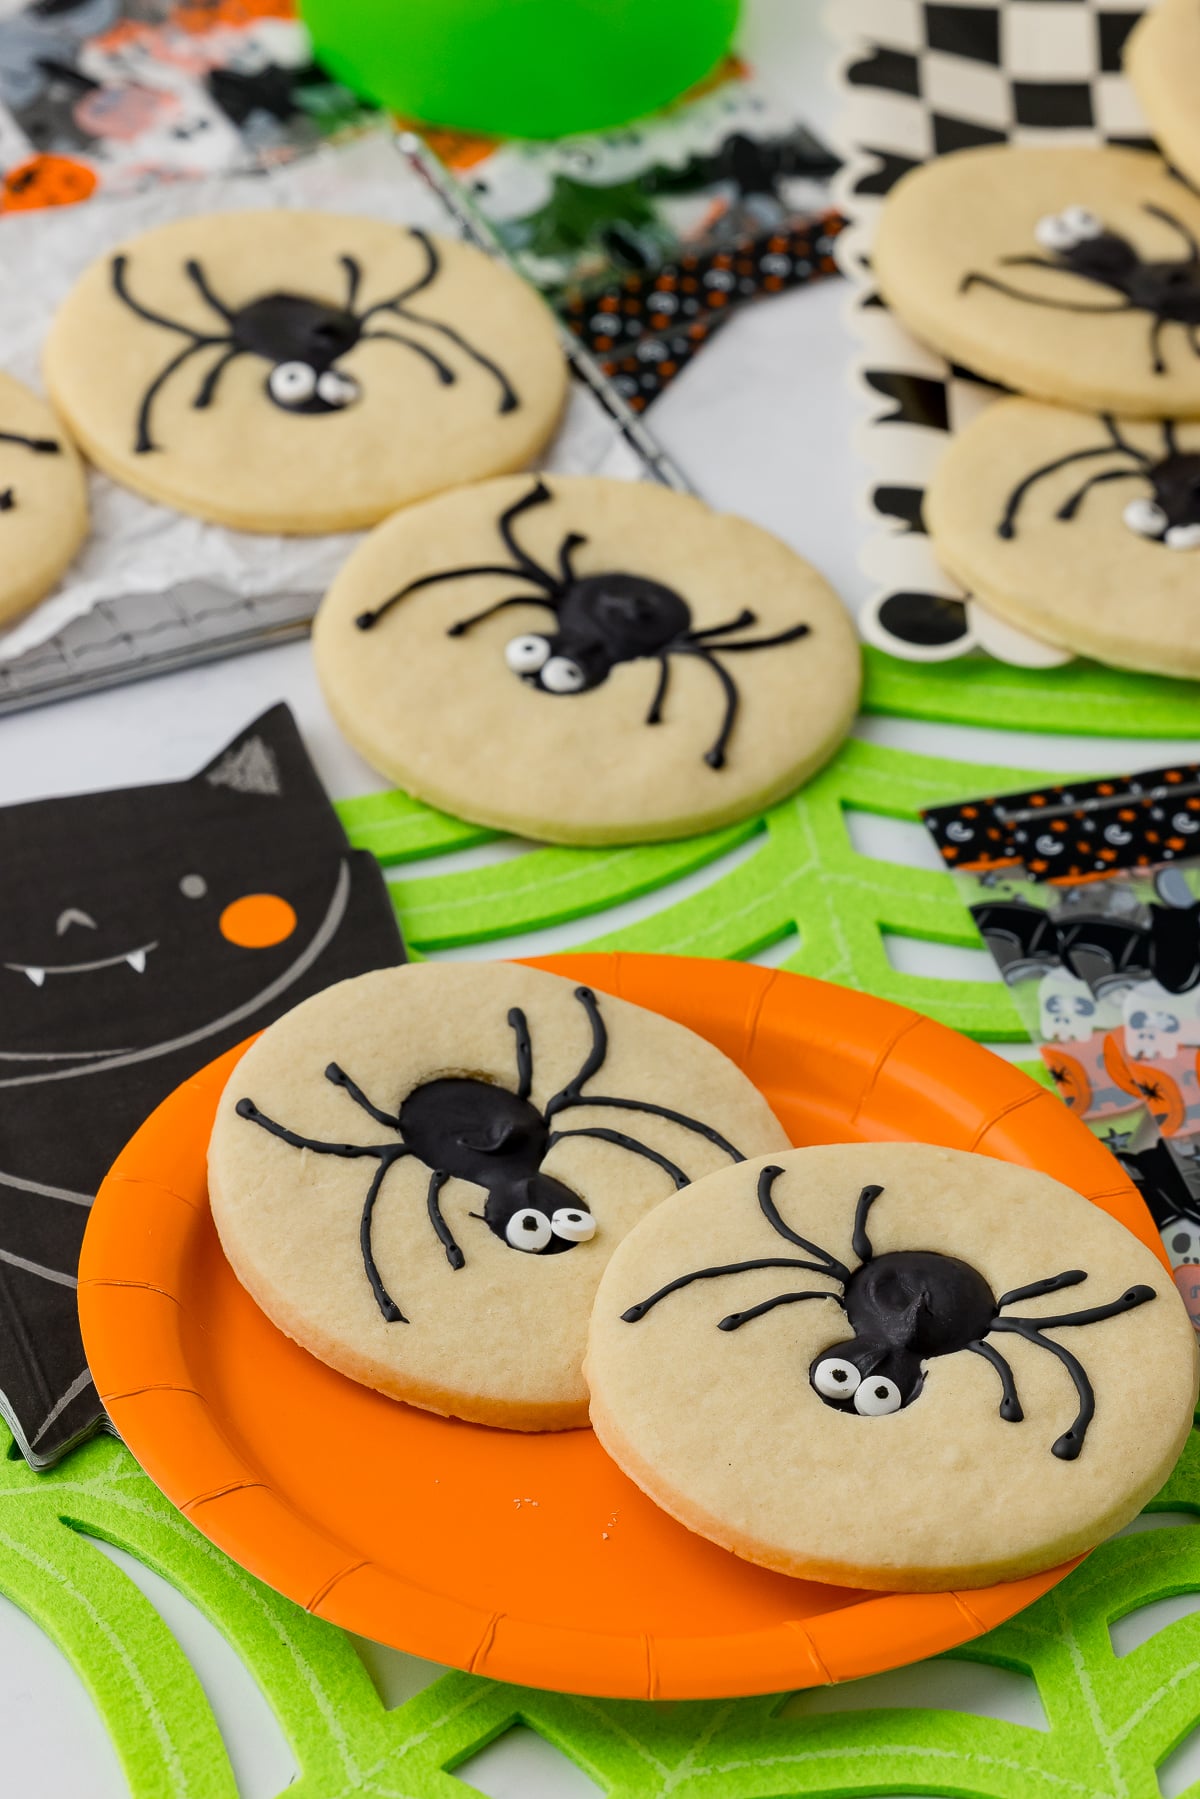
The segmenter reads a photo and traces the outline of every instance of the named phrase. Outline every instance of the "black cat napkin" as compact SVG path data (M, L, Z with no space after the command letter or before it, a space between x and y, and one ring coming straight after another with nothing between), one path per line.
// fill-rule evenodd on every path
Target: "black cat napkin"
M382 874L369 853L351 851L286 705L263 714L191 780L26 803L0 810L0 1406L29 1462L46 1467L105 1420L84 1360L74 1298L78 1254L91 1200L118 1151L159 1102L191 1073L318 990L340 979L403 960L403 947Z

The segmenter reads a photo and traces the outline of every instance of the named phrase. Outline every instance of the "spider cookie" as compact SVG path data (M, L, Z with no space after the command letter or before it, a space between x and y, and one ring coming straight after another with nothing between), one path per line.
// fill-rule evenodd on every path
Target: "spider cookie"
M1172 164L1193 184L1200 184L1200 119L1197 115L1196 91L1200 73L1200 10L1192 0L1161 0L1142 16L1126 43L1123 65L1159 144Z
M941 156L901 179L886 203L871 256L886 301L917 336L976 372L1041 399L1143 417L1200 416L1200 198L1150 153L1116 148L991 146Z
M11 376L0 373L0 622L16 616L46 594L74 557L88 529L88 506L85 476L79 459L50 408Z
M598 1290L586 1361L593 1423L606 1450L657 1503L692 1529L750 1560L791 1575L861 1587L921 1591L990 1584L1053 1566L1122 1527L1161 1486L1188 1436L1197 1389L1197 1348L1192 1327L1168 1271L1125 1229L1071 1190L1039 1173L980 1156L914 1144L878 1143L811 1148L722 1170L656 1210L617 1248Z
M599 1278L616 1244L650 1209L694 1178L786 1145L787 1137L755 1087L713 1046L668 1019L548 973L505 963L412 966L372 973L331 987L271 1026L236 1067L220 1105L208 1154L212 1210L225 1252L240 1280L274 1323L312 1353L355 1380L433 1411L520 1430L559 1429L587 1423L587 1400L581 1369L589 1314Z
M44 353L50 391L89 457L114 478L163 503L236 528L287 533L323 533L371 525L398 506L449 485L523 466L543 445L555 427L565 393L565 365L549 310L519 278L474 248L371 218L275 209L187 218L156 228L93 264L78 281L54 320Z
M1200 640L1195 625L1200 587L1200 421L1147 422L1080 412L1021 399L1004 399L987 408L947 444L927 491L925 517L936 554L945 568L999 616L1053 643L1117 666L1200 678Z
M830 756L851 725L859 693L860 655L849 616L821 577L786 545L756 527L652 483L524 476L456 490L394 516L354 552L325 598L313 629L317 670L329 705L347 738L374 766L420 798L461 816L522 835L566 843L629 842L685 835L726 824L784 797Z

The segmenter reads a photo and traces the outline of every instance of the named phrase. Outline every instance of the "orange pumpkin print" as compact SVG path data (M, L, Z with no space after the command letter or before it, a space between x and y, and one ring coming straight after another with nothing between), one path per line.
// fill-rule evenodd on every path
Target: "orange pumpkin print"
M11 213L39 210L44 208L77 204L90 198L98 185L97 173L86 163L67 156L48 154L40 154L8 169L0 183L0 212Z
M1111 1031L1106 1035L1104 1043L1104 1065L1111 1079L1123 1091L1143 1101L1163 1136L1170 1136L1177 1132L1185 1120L1186 1106L1177 1081L1156 1065L1129 1060L1126 1054L1118 1031Z
M1055 1047L1044 1050L1047 1068L1059 1096L1071 1110L1080 1116L1086 1116L1091 1106L1093 1090L1088 1074L1083 1064L1075 1057Z

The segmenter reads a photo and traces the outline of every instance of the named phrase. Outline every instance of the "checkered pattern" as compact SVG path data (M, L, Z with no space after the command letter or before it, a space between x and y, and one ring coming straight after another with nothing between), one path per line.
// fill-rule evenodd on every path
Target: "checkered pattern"
M851 150L837 196L856 227L838 245L843 267L863 288L857 323L862 343L860 377L877 403L865 446L877 475L870 497L881 530L869 553L870 568L881 584L862 622L867 638L896 654L922 660L941 659L980 647L1023 661L1007 627L1002 639L973 602L962 614L960 632L946 625L946 602L965 598L939 569L923 536L921 508L925 483L945 433L960 429L997 391L914 342L890 315L870 283L870 236L882 199L904 173L933 156L966 147L1012 141L1026 144L1113 143L1150 148L1152 142L1120 63L1125 41L1144 8L1133 0L840 0L833 17L844 38L845 138ZM919 613L923 600L940 616L940 644L919 646L895 636L886 620Z

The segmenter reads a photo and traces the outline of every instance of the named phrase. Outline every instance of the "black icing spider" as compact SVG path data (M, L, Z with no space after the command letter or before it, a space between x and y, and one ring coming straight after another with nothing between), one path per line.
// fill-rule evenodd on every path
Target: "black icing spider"
M1115 292L1122 297L1113 305L1096 305L1026 293L990 275L973 271L962 276L959 291L963 293L981 285L1032 305L1081 313L1146 313L1151 319L1149 339L1153 371L1161 375L1167 369L1160 350L1161 333L1169 323L1183 326L1192 352L1200 357L1200 246L1186 225L1173 214L1155 204L1143 203L1142 210L1171 227L1186 246L1186 257L1148 262L1127 238L1108 229L1088 208L1076 204L1038 221L1034 235L1048 256L1017 255L1000 258L1000 266L1037 268L1078 277Z
M1180 450L1174 421L1161 421L1163 452L1157 459L1125 440L1114 416L1102 413L1101 421L1108 435L1108 442L1066 455L1031 472L1012 492L997 530L1002 539L1014 538L1019 510L1030 489L1046 477L1067 466L1093 458L1119 456L1126 458L1130 466L1108 468L1092 475L1058 507L1054 517L1063 521L1074 520L1087 493L1097 485L1119 480L1140 479L1150 484L1151 496L1133 499L1123 512L1124 523L1137 534L1177 550L1200 548L1200 451Z
M9 444L25 448L34 453L41 454L61 454L61 447L57 440L34 438L19 434L0 430L0 445ZM0 511L12 510L17 503L14 488L0 489Z
M770 1256L696 1271L677 1278L622 1314L624 1322L637 1323L666 1296L697 1281L763 1268L800 1269L830 1278L843 1289L788 1291L719 1320L718 1329L732 1332L778 1307L808 1300L830 1300L843 1310L855 1334L817 1355L809 1369L810 1383L826 1406L864 1416L886 1416L912 1403L922 1392L929 1360L968 1349L993 1365L1001 1382L1000 1418L1017 1423L1024 1419L1010 1365L987 1338L999 1332L1017 1335L1054 1355L1069 1372L1080 1402L1073 1424L1051 1445L1053 1455L1065 1461L1079 1457L1095 1407L1094 1393L1081 1362L1045 1330L1087 1325L1127 1312L1157 1297L1152 1287L1133 1285L1116 1301L1081 1311L1034 1317L1001 1315L1013 1304L1042 1297L1087 1280L1084 1270L1070 1270L1007 1292L997 1299L980 1273L957 1258L925 1249L874 1254L867 1232L868 1214L884 1189L875 1185L863 1187L857 1202L851 1243L859 1264L853 1270L791 1229L779 1215L770 1191L783 1169L769 1165L758 1174L758 1204L775 1233L817 1260Z
M361 613L355 622L362 631L372 629L392 608L414 592L443 581L481 575L513 576L538 590L509 596L452 625L448 635L460 636L485 619L511 606L542 605L554 615L557 628L551 636L528 633L511 639L504 653L510 670L540 691L556 695L578 694L599 687L618 664L644 659L657 660L661 672L645 723L660 724L670 674L669 659L677 654L696 658L712 669L724 691L725 709L721 729L703 759L712 769L722 768L739 701L737 686L716 656L781 646L809 635L810 627L803 623L770 637L729 641L730 634L754 626L757 615L747 609L726 623L694 630L689 605L676 591L649 577L614 571L580 576L573 567L573 556L588 540L578 533L569 533L561 540L558 573L543 568L517 543L514 522L529 509L551 502L553 496L541 480L501 515L497 529L513 561L509 564L461 566L417 578L374 610Z
M290 413L315 415L344 410L361 396L359 381L338 367L339 360L364 342L385 341L399 344L425 360L443 386L459 379L453 368L423 342L399 331L365 328L383 314L440 334L496 380L500 391L499 413L513 411L520 402L502 370L450 325L407 310L409 301L435 281L441 267L436 246L425 233L415 228L409 233L425 254L423 271L400 292L359 312L355 308L363 271L357 259L347 254L339 258L346 277L346 297L341 307L287 290L268 293L234 310L214 294L198 260L187 260L183 269L203 302L219 318L221 328L205 333L150 309L131 296L127 275L128 257L115 255L111 267L113 287L120 300L142 319L186 338L185 347L165 365L146 391L139 410L135 448L138 454L158 448L151 436L152 410L159 392L179 368L199 352L212 349L222 352L207 370L191 403L198 410L212 405L222 374L240 355L256 355L271 365L263 389L273 404Z
M382 1282L372 1252L373 1212L389 1170L405 1157L416 1157L431 1169L426 1202L429 1218L452 1269L462 1269L466 1260L442 1214L438 1197L447 1180L458 1177L484 1189L487 1196L482 1214L473 1213L511 1248L540 1256L565 1252L593 1238L597 1223L585 1203L561 1181L541 1170L544 1159L556 1143L572 1137L599 1138L656 1164L682 1189L690 1177L663 1154L623 1133L597 1126L555 1131L549 1127L558 1114L580 1107L618 1108L667 1119L705 1138L738 1163L745 1157L711 1126L649 1101L583 1093L584 1084L602 1068L607 1052L607 1034L594 992L583 986L574 989L590 1025L591 1045L577 1074L538 1111L529 1098L534 1070L527 1016L517 1007L507 1013L515 1040L518 1085L515 1093L481 1077L442 1077L420 1084L405 1096L394 1115L376 1106L338 1064L329 1064L324 1075L374 1120L398 1133L396 1144L336 1144L303 1137L267 1117L248 1097L237 1102L237 1113L295 1148L343 1158L376 1160L377 1166L363 1203L360 1239L366 1274L383 1318L389 1322L408 1322Z

